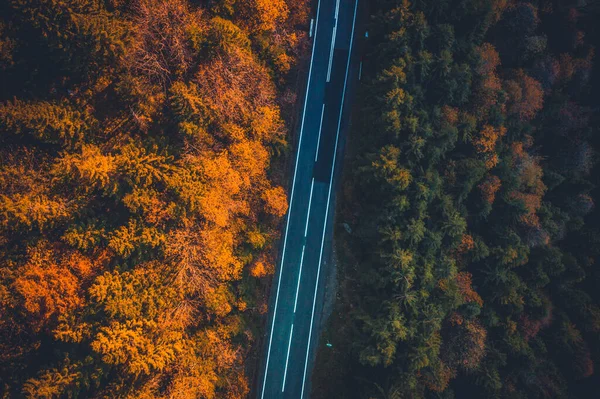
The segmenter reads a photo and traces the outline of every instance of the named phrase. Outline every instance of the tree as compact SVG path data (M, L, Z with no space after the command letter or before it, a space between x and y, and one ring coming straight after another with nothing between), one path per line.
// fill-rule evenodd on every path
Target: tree
M166 1L146 0L139 0L134 3L133 38L126 54L125 62L128 67L136 73L142 74L152 80L164 85L175 77L185 74L192 66L194 62L194 57L203 47L208 27L200 10L191 10L186 0L170 0Z
M493 45L489 43L484 43L476 49L478 55L480 59L479 64L476 70L481 79L476 90L476 110L479 115L483 115L487 114L492 106L498 104L498 93L501 88L501 83L496 71L500 64L500 58L498 53Z
M83 298L80 278L85 277L91 267L89 261L84 259L78 262L76 257L68 263L67 259L61 259L49 245L43 242L29 251L27 263L22 267L22 273L15 280L13 284L14 290L22 297L24 310L30 319L35 329L41 329L56 323L57 317L66 316L83 305ZM76 273L80 275L79 279Z
M264 192L262 197L265 203L265 208L268 213L278 217L284 216L287 211L288 206L287 203L287 197L282 187L275 187Z
M60 104L45 102L25 102L16 100L8 103L0 104L0 128L8 133L20 135L27 134L50 143L58 143L65 146L70 145L82 138L85 133L95 125L92 117L75 109L66 103Z
M464 321L459 317L455 323L454 327L449 330L450 337L443 347L445 348L442 357L446 359L447 364L455 367L459 367L465 370L473 370L477 368L485 355L485 345L487 337L487 332L478 321Z
M373 160L370 166L371 166L375 176L390 185L390 188L398 190L405 190L409 185L412 179L410 172L399 164L400 150L393 146L387 146L382 148L377 155L373 155Z
M530 77L521 69L516 72L514 80L509 80L504 83L509 98L508 105L508 113L517 115L520 119L525 121L533 119L538 111L543 107L543 102L544 92L540 83L536 80Z
M250 31L258 33L274 31L277 27L283 23L289 14L289 9L287 3L283 0L276 0L272 1L266 0L243 0L240 5L240 14L241 18L249 27Z

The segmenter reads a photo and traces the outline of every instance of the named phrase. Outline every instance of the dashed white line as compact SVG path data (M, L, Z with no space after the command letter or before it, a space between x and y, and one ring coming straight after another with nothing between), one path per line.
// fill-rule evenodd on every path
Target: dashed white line
M308 208L306 220L305 225L304 237L306 238L308 228L308 224L309 220L310 212L312 201L312 197L314 186L314 176L311 181L311 187L310 191Z
M339 8L340 0L336 0L335 20L333 29L332 40L331 44L329 61L327 77L326 82L330 81L332 66L333 56L336 37L338 24L338 20Z
M318 2L316 21L315 24L315 38L313 42L309 72L302 119L300 133L298 148L295 165L293 181L290 198L290 203L287 217L283 248L276 293L276 298L274 307L274 311L270 333L263 383L261 397L261 399L264 399L265 389L269 365L273 334L276 317L281 282L281 278L283 273L283 268L287 238L290 220L291 210L293 202L293 197L296 179L301 145L307 104L311 78L317 37L320 6L320 0Z
M300 263L299 272L295 297L294 308L294 313L296 313L298 298L299 292L299 288L302 275L303 265L306 243L303 243L302 251ZM307 214L305 226L304 237L305 241L306 239L309 219L311 206L312 202L312 197L314 185L314 177L311 183L311 188L310 192L308 209Z
M305 245L303 245L300 263L300 269L298 278L297 283L294 306L294 315L296 312L298 299L300 282L302 274L303 262L305 251Z
M361 60L359 67L359 72L358 79L361 80L362 74L362 68L363 64Z
M325 104L323 104L322 109L319 131L318 136L317 147L315 155L315 162L317 161L319 152L320 141L322 129L322 127L324 115Z
M284 393L287 374L288 365L290 352L291 344L293 333L293 328L294 326L292 322L291 328L286 358L286 362L285 366L284 375L282 386L282 393L283 391Z
M333 183L333 179L335 167L338 143L344 104L344 100L346 91L349 69L351 59L354 34L358 1L356 0L353 21L348 58L341 103L337 129L333 160L329 186L327 202L325 215L319 259L313 302L307 347L307 351L305 361L304 371L301 395L301 399L303 398L304 391L306 383L306 376L308 364L308 360L310 351L310 344L312 336L312 331L314 320L315 307L319 281L325 236L327 224L328 213Z

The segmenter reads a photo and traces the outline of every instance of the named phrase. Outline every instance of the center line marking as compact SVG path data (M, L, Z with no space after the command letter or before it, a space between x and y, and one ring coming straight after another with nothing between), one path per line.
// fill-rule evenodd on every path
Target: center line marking
M283 382L282 387L282 393L283 391L284 393L287 374L288 365L290 352L291 344L293 333L293 328L294 326L292 322L291 329L289 339L287 352L286 359Z
M299 290L300 282L302 274L303 261L305 252L305 245L303 245L300 263L300 269L297 284L294 306L294 314L296 313L298 297L299 295Z
M295 296L294 309L294 313L296 313L298 297L299 295L299 288L302 274L305 249L306 243L303 246L302 251L298 278L296 291ZM305 225L304 238L306 240L309 219L312 200L312 197L314 185L314 177L311 182L311 186L309 202L306 221Z
M310 345L312 334L317 294L320 274L322 259L328 214L334 175L340 128L344 105L344 101L352 53L352 49L355 27L358 0L356 0L355 5L352 29L345 77L339 116L334 151L328 194L322 237L317 274L314 293L311 317L305 362L303 379L300 399L303 399L303 396L306 383L306 376L310 351Z
M317 148L315 156L315 162L317 161L319 152L320 140L322 128L323 120L324 116L324 112L325 104L323 104L322 109L319 131L318 135Z
M308 224L312 200L312 196L314 187L314 176L311 181L311 187L309 197L309 202L308 207L307 216L305 224L305 229L304 234L305 238L307 234Z

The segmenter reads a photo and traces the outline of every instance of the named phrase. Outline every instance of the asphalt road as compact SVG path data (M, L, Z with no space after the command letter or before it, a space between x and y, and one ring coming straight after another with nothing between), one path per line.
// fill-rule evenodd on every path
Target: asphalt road
M298 142L294 172L280 263L275 278L269 318L265 334L265 351L257 390L259 399L292 398L308 398L310 393L309 379L317 345L320 317L322 309L324 277L329 263L336 175L339 171L343 141L343 132L349 118L349 87L357 78L357 58L352 50L356 43L356 26L358 0L319 0L314 28L311 62Z

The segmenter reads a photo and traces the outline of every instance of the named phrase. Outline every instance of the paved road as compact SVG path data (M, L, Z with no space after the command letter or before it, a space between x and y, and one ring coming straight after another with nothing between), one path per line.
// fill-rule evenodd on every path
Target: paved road
M265 339L265 353L257 392L260 399L290 398L309 398L309 379L318 339L318 328L322 306L324 277L327 271L332 231L332 222L335 175L339 171L340 155L344 141L342 135L349 116L348 86L357 78L356 57L352 52L355 42L358 0L319 0L313 38L313 46L292 185L281 259L274 283L273 296Z

